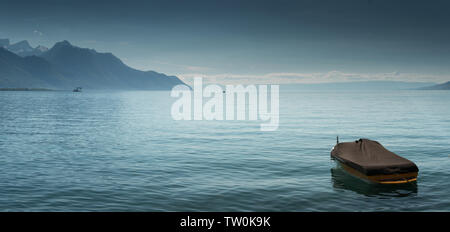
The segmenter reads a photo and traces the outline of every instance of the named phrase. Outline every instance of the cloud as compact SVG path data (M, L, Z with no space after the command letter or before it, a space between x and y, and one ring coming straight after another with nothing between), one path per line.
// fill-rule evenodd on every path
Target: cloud
M355 73L336 71L331 71L323 73L306 73L286 72L270 73L258 75L234 74L224 73L226 74L210 74L198 73L178 74L177 76L189 83L191 83L194 77L202 77L205 83L232 84L242 83L243 84L282 84L305 83L349 82L360 81L396 81L419 82L444 82L450 80L450 75L416 74L418 73L401 73L397 72L383 73Z
M168 62L158 61L154 61L154 63L170 66L175 67L182 70L189 72L194 72L198 73L205 72L209 72L215 69L212 68L203 66L198 66L182 64L177 64Z
M182 66L182 67L190 71L197 72L203 72L210 71L211 69L207 67L197 66L193 66L186 65Z
M35 30L32 32L37 35L42 36L43 34L41 31Z
M95 44L99 42L96 40L83 40L82 43Z
M122 41L118 42L118 45L123 46L129 46L130 44L130 42L125 41Z

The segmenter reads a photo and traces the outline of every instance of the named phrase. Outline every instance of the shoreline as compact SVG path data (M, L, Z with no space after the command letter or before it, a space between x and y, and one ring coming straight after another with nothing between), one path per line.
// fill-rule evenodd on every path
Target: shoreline
M57 91L52 89L38 88L0 88L0 91Z

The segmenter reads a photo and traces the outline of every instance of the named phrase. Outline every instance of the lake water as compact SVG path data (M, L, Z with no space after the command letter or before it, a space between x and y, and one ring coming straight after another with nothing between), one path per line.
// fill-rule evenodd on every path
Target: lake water
M173 121L170 114L172 99L169 92L85 92L81 93L63 92L0 92L0 211L450 211L450 91L377 91L303 92L284 91L280 86L280 128L273 132L260 132L260 122L250 121ZM330 151L335 143L337 134L341 141L352 141L362 137L377 140L390 150L416 163L420 170L417 185L383 186L368 184L346 174L330 158Z

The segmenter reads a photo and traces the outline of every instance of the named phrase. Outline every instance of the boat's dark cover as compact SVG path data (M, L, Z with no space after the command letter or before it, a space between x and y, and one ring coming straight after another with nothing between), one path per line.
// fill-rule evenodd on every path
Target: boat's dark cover
M379 142L367 139L361 139L354 142L348 142L338 143L334 148L331 153L332 156L340 161L368 176L375 175L384 175L413 172L418 172L418 167L411 161L397 155L383 147Z

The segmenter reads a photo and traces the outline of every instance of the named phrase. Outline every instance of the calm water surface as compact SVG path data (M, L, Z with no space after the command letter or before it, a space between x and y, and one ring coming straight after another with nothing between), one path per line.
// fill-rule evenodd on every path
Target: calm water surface
M280 126L278 132L259 132L259 121L173 121L170 115L170 107L173 100L168 92L0 92L0 211L7 211L405 211L450 211L450 91L320 92L287 92L280 87ZM337 135L344 141L351 141L363 137L377 140L394 152L415 162L420 170L418 184L395 187L382 187L365 183L346 174L329 157Z

